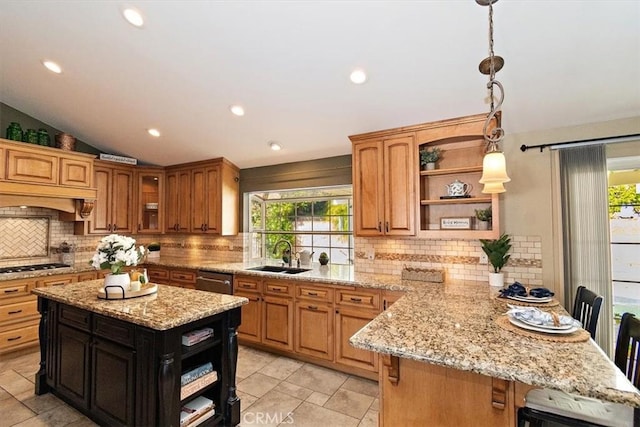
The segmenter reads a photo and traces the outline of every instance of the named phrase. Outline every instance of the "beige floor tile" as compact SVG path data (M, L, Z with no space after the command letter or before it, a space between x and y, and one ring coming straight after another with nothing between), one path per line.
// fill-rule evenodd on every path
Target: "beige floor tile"
M35 395L33 394L29 397L24 399L20 399L24 405L28 407L33 411L38 414L48 411L65 403L63 402L52 394L50 393L40 395Z
M46 423L43 425L52 426L65 426L70 423L77 421L84 417L81 413L65 404L63 404L36 416L37 420Z
M377 397L379 392L378 383L375 381L370 380L351 376L347 380L340 388L374 397Z
M378 411L368 410L367 412L360 422L358 426L359 427L378 427Z
M278 380L268 376L259 373L255 373L250 376L239 382L237 385L238 390L256 397L261 397L270 390L274 388L279 382Z
M7 399L13 398L10 393L9 393L0 387L0 401Z
M81 416L81 418L71 423L65 425L65 427L98 427L98 424L95 423L88 418L84 416Z
M313 392L312 390L290 383L286 381L283 381L274 388L274 390L281 392L293 397L304 400L308 398Z
M258 397L249 394L238 390L237 393L238 396L241 400L241 411L243 412L249 408L250 408L253 403L258 400Z
M297 427L327 427L331 426L340 427L356 427L360 420L313 404L304 402L295 409L291 417L294 423L286 424L282 423L282 426L291 425Z
M319 406L323 406L329 399L332 396L323 393L317 392L313 392L306 400L307 402L312 403Z
M274 427L282 423L287 423L291 418L292 412L303 402L301 400L277 391L270 391L253 404L249 410L243 412L241 425L251 425L270 426Z
M16 396L22 393L29 391L34 392L34 384L32 383L16 372L12 370L8 370L0 373L0 385L3 389L11 394L11 395Z
M379 411L380 409L380 403L379 398L376 398L370 406L370 409L375 411Z
M236 373L238 379L242 379L247 378L278 358L279 357L268 353L242 346L239 346L239 354Z
M306 364L289 377L287 379L288 382L317 391L322 393L331 395L336 392L349 376L326 368L316 366L311 364Z
M8 370L19 370L27 366L39 366L40 356L39 347L34 347L32 348L10 353L3 356L0 362L0 372Z
M259 370L260 373L282 380L284 380L296 371L303 366L303 363L289 358L284 357L280 357L275 360Z
M0 413L2 416L0 425L7 426L12 426L19 423L34 417L37 415L15 398L12 397L8 399L0 400Z
M339 389L323 406L326 408L337 411L358 419L362 418L366 413L374 399L373 397L347 390Z

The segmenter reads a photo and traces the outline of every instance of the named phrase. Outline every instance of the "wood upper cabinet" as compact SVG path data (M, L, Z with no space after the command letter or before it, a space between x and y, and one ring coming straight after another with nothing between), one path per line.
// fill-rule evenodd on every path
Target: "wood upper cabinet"
M166 181L166 222L165 231L170 232L181 232L202 233L226 235L237 235L239 228L239 169L225 159L221 158L207 161L178 165L167 170Z
M415 217L415 147L413 134L402 134L362 140L357 136L350 137L353 142L353 174L355 234L359 236L414 235L416 230Z
M133 222L133 203L134 173L133 168L124 166L113 166L107 162L96 161L94 169L94 183L97 190L97 197L92 214L89 221L89 234L131 233L134 231Z
M93 172L93 160L95 156L86 154L21 143L0 139L0 179L25 184L42 184L89 189L91 185ZM45 195L57 195L49 192Z
M163 224L165 210L164 201L165 200L164 187L165 174L163 168L141 168L136 170L136 200L135 198L137 232L142 234L147 233L160 234L164 229L164 222Z
M220 234L220 214L222 201L219 196L220 180L220 168L216 166L192 169L192 207L191 232L197 232Z
M169 169L166 174L166 206L165 231L170 232L189 232L191 228L190 223L191 197L191 171L187 169L181 169L175 170Z

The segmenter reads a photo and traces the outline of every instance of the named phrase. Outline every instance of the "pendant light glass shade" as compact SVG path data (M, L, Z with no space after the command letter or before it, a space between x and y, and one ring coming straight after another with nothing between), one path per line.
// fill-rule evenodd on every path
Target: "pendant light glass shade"
M478 182L484 184L495 183L503 183L508 182L511 180L507 174L506 169L506 162L504 154L494 146L484 157L483 162L483 171L482 176Z
M481 193L490 194L503 193L507 191L504 187L503 183L486 183L488 184L484 184L484 186Z

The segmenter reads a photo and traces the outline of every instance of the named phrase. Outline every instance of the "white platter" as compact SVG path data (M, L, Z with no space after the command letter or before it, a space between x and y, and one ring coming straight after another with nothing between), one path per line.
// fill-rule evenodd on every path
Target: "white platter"
M518 321L526 324L530 326L537 327L542 329L553 330L566 330L576 326L574 323L567 325L556 326L552 325L542 325L531 322L527 320L514 317L514 319Z
M537 325L538 326L534 326L523 322L510 316L508 316L509 321L514 325L521 328L534 331L539 332L554 334L569 334L578 331L581 327L574 325L567 329L551 329Z
M553 297L552 296L540 298L529 296L525 297L517 296L507 296L506 298L518 301L530 303L545 303L553 301Z

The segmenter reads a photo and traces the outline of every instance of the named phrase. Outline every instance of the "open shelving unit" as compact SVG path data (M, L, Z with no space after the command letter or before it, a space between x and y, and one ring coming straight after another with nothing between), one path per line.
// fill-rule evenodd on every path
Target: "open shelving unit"
M417 234L420 238L466 239L497 238L499 234L499 195L482 193L483 185L479 183L482 172L482 165L485 149L485 143L482 133L485 118L483 114L429 124L416 132L416 159L420 159L419 154L422 149L440 148L440 157L434 170L419 170L417 174L419 184L417 205L419 228ZM477 229L475 214L475 209L485 209L489 207L492 211L492 227L488 230ZM441 229L442 218L471 218L471 229ZM469 185L468 197L448 198L447 186L457 180Z

